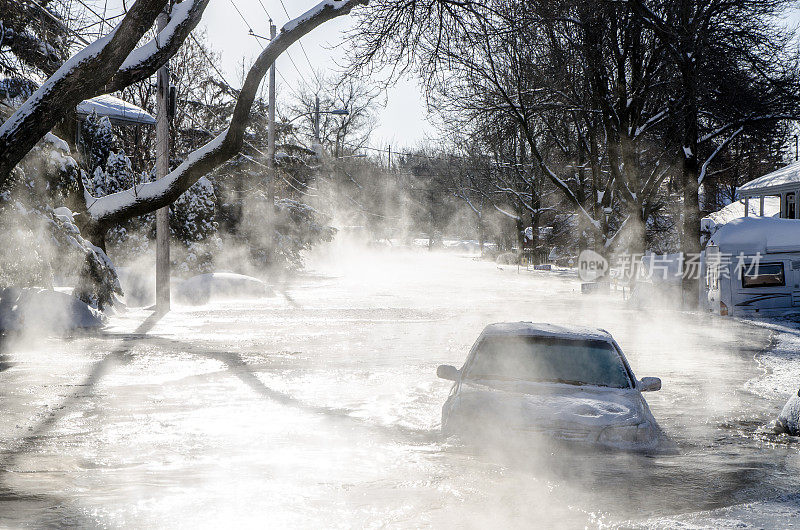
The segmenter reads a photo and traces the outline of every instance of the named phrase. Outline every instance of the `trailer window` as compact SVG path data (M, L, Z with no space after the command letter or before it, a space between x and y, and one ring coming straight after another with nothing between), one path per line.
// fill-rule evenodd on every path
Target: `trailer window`
M785 286L785 280L783 263L760 263L754 265L749 269L742 269L742 286L745 288L768 287Z

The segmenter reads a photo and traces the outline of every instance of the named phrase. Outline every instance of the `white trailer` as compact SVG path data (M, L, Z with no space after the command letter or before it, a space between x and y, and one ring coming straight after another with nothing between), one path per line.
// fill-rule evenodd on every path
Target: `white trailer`
M748 217L734 220L726 224L713 234L706 248L706 290L709 310L721 315L744 316L777 316L800 311L800 220L756 217Z

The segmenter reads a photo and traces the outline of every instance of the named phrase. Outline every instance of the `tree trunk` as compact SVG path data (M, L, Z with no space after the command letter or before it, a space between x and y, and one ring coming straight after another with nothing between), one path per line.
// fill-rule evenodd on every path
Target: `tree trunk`
M477 221L478 227L478 231L479 247L480 255L483 256L484 252L485 232L485 228L483 220L482 215L479 215Z
M698 153L698 114L695 72L692 61L688 60L682 65L681 72L684 102L683 145L683 154L681 172L681 185L683 193L683 219L681 229L681 248L684 258L684 264L694 259L699 261L700 245L700 223L699 192L698 178L699 174ZM698 270L686 269L682 281L683 301L686 309L696 309L699 301L699 286Z

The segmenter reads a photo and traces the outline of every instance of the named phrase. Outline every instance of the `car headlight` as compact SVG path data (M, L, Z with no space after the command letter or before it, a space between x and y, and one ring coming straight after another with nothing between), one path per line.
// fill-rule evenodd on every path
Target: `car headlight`
M605 428L600 434L598 441L602 443L615 444L644 444L652 441L652 430L648 424L644 423L638 425L626 426L613 426Z

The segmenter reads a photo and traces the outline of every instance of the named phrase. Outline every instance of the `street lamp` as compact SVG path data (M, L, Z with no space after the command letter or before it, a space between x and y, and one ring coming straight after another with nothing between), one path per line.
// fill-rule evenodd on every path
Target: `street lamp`
M335 109L328 111L320 111L319 114L325 114L342 115L344 116L349 115L349 110L345 109ZM283 121L282 124L286 125L293 122L302 117L306 117L315 115L316 111L312 112L308 112L302 113L288 120Z
M313 112L314 144L314 150L321 159L320 121L320 114L328 114L340 116L346 116L350 114L348 109L344 108L342 109L320 110L320 103L318 95L315 100L315 107ZM310 112L302 113L287 121L282 122L284 125L288 124L302 117L312 115L311 111Z
M317 157L321 158L322 154L320 134L320 115L324 113L338 115L349 115L349 111L346 109L336 109L328 111L320 111L320 102L318 94L315 98L315 117L314 122L315 144L314 149L317 153Z

